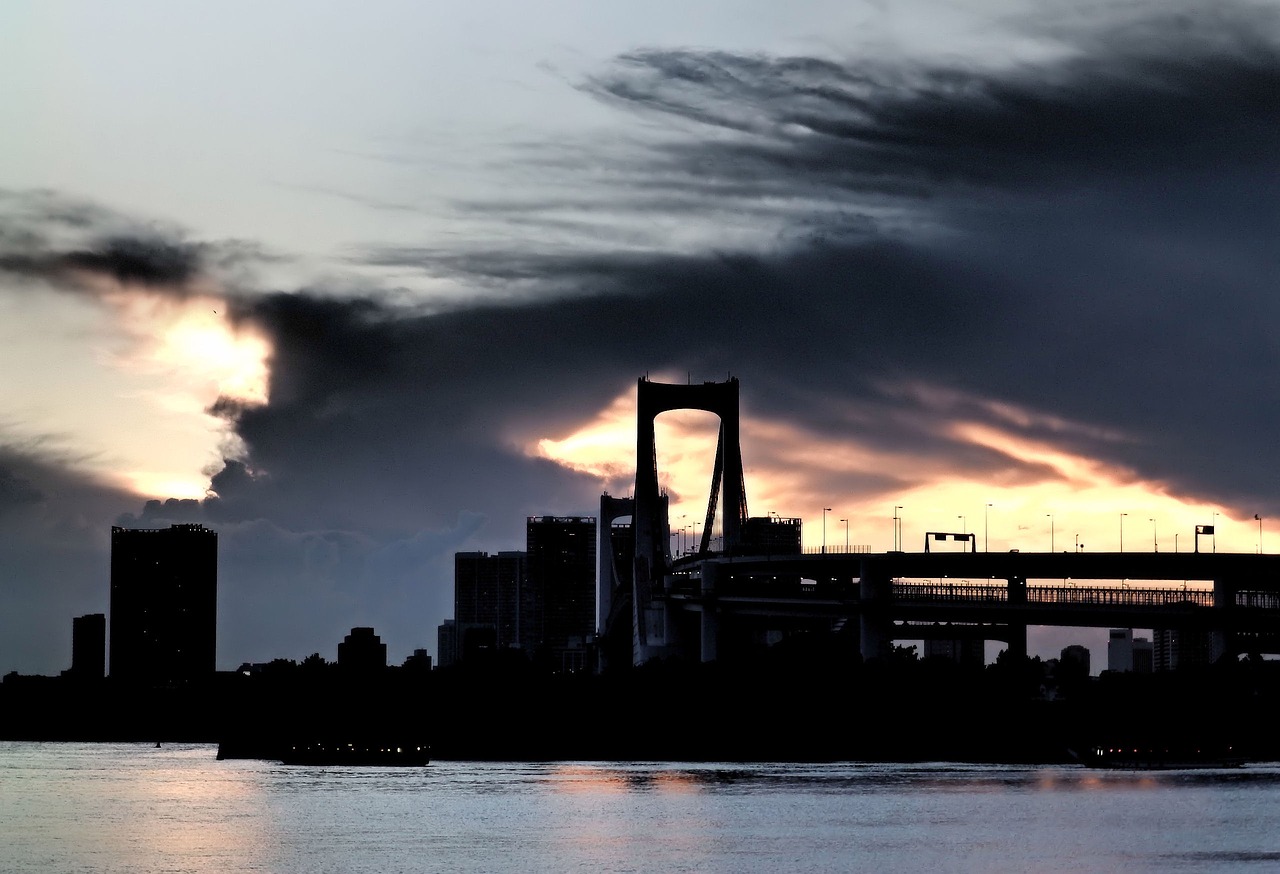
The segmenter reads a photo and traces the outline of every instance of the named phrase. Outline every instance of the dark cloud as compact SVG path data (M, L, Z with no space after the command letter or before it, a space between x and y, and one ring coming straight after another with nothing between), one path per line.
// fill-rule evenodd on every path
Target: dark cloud
M197 243L186 240L179 229L153 223L142 223L95 204L84 203L47 191L20 192L0 190L0 275L49 281L57 286L83 290L82 277L90 275L166 293L187 294L189 282L205 273L236 275L247 265L279 260L252 242L236 240Z
M1137 17L1119 26L1063 33L1054 59L1033 64L932 66L659 49L631 52L583 85L619 107L674 121L667 138L632 156L632 170L615 189L617 210L648 213L656 197L678 205L688 223L713 221L732 208L810 229L749 253L684 254L591 252L379 250L369 261L520 291L525 298L557 302L468 314L495 322L473 335L513 352L527 347L498 326L508 317L606 367L738 374L744 379L746 403L821 430L946 458L960 470L1018 469L1010 460L943 436L939 425L963 416L1125 466L1189 499L1277 511L1269 436L1280 424L1269 400L1277 388L1275 276L1280 275L1280 124L1280 57L1275 12L1232 4L1207 13ZM948 389L953 400L924 404L903 385ZM1039 415L1013 422L983 400L1014 404ZM520 211L553 215L564 205L555 200ZM573 312L572 323L543 323L544 312Z
M96 249L68 253L62 258L59 266L65 269L82 270L105 274L124 284L138 284L150 286L183 284L196 275L200 261L199 246L177 245L160 238L145 239L124 237L106 239Z
M908 67L868 57L841 63L823 59L655 49L632 52L583 85L587 91L622 106L694 124L694 136L668 143L648 182L651 186L714 199L798 198L825 201L844 196L929 200L958 195L981 197L1029 188L1065 190L1135 173L1162 173L1242 163L1271 165L1279 135L1273 120L1280 86L1275 13L1239 13L1238 17L1205 16L1189 29L1179 17L1143 21L1115 32L1078 36L1065 61L993 69L973 62L963 66Z
M23 510L43 499L43 494L31 481L8 465L0 465L0 518L12 510Z

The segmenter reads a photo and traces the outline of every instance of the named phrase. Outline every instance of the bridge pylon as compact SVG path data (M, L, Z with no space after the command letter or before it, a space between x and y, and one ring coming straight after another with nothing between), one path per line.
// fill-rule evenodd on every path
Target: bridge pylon
M657 597L666 589L666 577L671 568L670 533L667 499L659 487L654 419L663 412L686 409L711 412L720 418L716 457L705 523L697 551L702 556L708 552L717 504L721 508L723 549L731 553L741 542L747 507L740 442L739 383L737 379L697 384L670 384L653 382L642 376L637 384L637 435L634 531L635 547L632 587L633 664L638 664L665 653L675 641L665 604Z

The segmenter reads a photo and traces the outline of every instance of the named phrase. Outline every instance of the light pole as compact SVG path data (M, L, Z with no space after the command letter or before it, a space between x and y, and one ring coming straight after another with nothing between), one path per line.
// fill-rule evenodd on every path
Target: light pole
M894 551L899 551L901 547L900 545L901 537L901 523L899 511L905 507L899 505L895 505L894 510L893 522L894 526Z
M1180 535L1175 531L1175 553L1179 553L1179 543L1178 539Z
M1259 538L1258 536L1258 553L1262 555L1262 521L1260 515L1256 514L1254 518L1258 521Z
M1124 518L1128 514L1123 512L1120 515L1120 552L1123 553L1123 532Z
M1077 532L1075 535L1075 550L1077 553L1081 551L1082 545L1079 540L1079 535Z
M1151 521L1153 525L1153 552L1158 552L1157 522L1155 518L1150 518L1149 521Z
M967 524L966 517L962 515L956 517L962 521L962 534L967 534Z
M1211 538L1212 546L1212 550L1216 555L1216 517L1218 514L1215 510L1212 515L1213 521Z
M845 526L846 536L846 543L845 554L847 555L849 552L849 520L845 518L838 521L843 522Z
M1051 552L1055 552L1054 533L1054 519L1053 514L1046 514L1050 520L1051 526Z
M826 514L831 511L831 508L823 508L823 530L822 553L826 554Z
M987 503L984 508L984 552L988 552L989 542L989 509L994 505L990 503Z

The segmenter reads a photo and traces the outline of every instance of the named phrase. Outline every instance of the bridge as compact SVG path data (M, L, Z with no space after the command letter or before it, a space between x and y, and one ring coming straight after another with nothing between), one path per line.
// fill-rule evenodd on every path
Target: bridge
M1011 654L1026 656L1027 626L1164 628L1208 635L1214 656L1280 652L1280 555L1227 553L842 552L802 553L798 520L749 517L738 436L738 381L673 386L640 379L638 386L637 486L633 498L602 497L599 593L604 639L628 639L632 664L667 655L712 662L745 638L767 641L798 630L843 631L853 637L863 658L883 657L899 640L974 639L1005 641ZM702 409L719 415L721 422L706 523L701 538L688 555L672 556L666 496L659 490L653 419L670 409ZM711 533L718 502L724 509L720 548L713 551Z

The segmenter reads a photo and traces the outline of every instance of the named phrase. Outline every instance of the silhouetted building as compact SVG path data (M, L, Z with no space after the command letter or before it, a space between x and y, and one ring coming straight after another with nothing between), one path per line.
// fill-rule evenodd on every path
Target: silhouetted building
M1122 672L1131 671L1133 663L1132 649L1133 637L1131 629L1110 629L1107 650L1107 667L1109 671Z
M446 619L437 629L437 639L438 666L442 668L450 667L458 661L458 639L456 622L452 619Z
M800 518L783 518L771 515L766 517L750 517L743 523L741 535L742 539L741 553L751 555L801 555L801 532L802 524Z
M630 665L632 658L632 630L630 621L635 558L634 497L615 498L604 492L601 497L598 521L597 615L596 621L599 645L597 671L614 665Z
M402 666L405 669L417 672L430 672L432 668L432 659L426 649L415 649L411 655L406 658Z
M985 642L981 639L925 639L923 643L923 654L924 658L937 657L946 658L966 667L981 670L985 663Z
M384 670L387 665L387 651L386 644L382 642L372 627L354 627L338 646L337 663L342 670L356 672L375 672Z
M182 524L163 529L140 529L112 528L110 615L110 675L115 680L131 683L180 684L212 676L215 672L217 592L217 533L198 524Z
M1154 655L1152 643L1149 639L1139 637L1133 639L1133 665L1132 670L1136 673L1153 673Z
M455 554L454 602L454 619L458 625L460 652L465 653L479 649L490 650L523 647L528 643L528 634L522 626L522 599L526 586L526 553L517 551L507 551L493 555L483 552L461 552Z
M587 646L594 638L596 611L596 556L597 534L595 517L571 517L536 516L527 518L527 565L528 583L521 605L522 636L531 650L555 671L579 671L587 667Z
M1152 642L1146 638L1135 638L1131 629L1111 629L1109 633L1108 650L1108 670L1119 672L1151 673L1153 669L1154 657Z
M1212 633L1206 630L1170 629L1153 629L1154 671L1170 671L1211 665L1215 659Z
M1090 651L1082 645L1069 645L1061 650L1059 662L1061 666L1073 665L1080 676L1089 676L1091 667L1090 661L1091 657Z
M69 675L77 679L86 680L100 680L105 676L106 656L106 618L104 614L87 614L73 619L72 640L72 662Z

